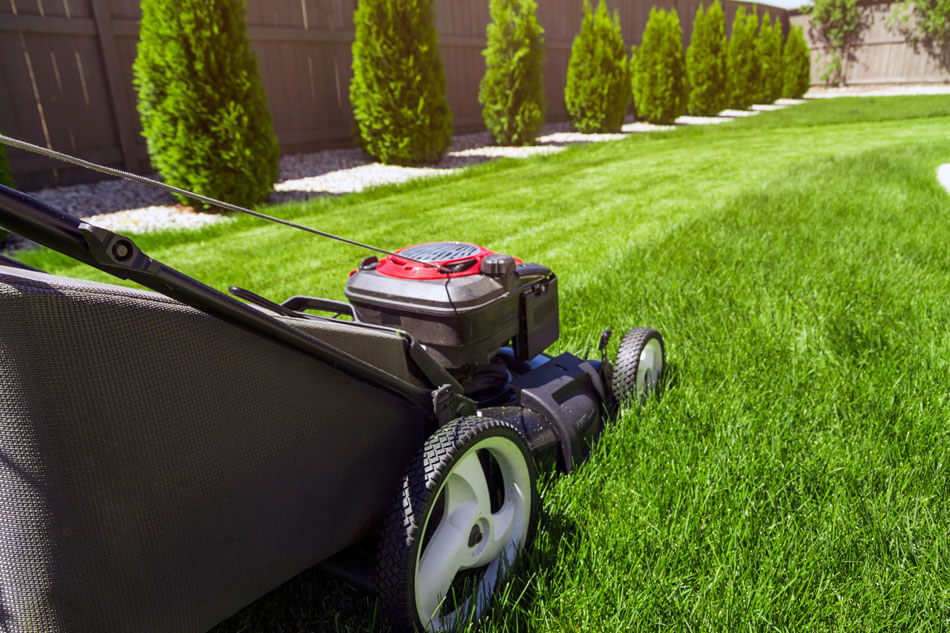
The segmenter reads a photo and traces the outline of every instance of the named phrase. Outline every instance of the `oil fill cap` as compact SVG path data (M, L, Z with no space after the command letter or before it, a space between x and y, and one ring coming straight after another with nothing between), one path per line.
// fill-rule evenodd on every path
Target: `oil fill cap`
M503 254L491 254L486 256L482 259L479 271L483 274L493 277L502 278L512 275L515 270L516 262L514 256Z

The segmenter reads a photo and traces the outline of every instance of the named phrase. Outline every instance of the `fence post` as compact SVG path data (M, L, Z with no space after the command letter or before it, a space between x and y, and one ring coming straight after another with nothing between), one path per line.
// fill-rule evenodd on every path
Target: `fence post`
M113 116L117 130L125 169L134 173L138 168L138 161L135 149L135 134L131 117L131 109L121 85L111 12L108 3L93 0L90 4L92 5L98 35L97 39L103 59Z

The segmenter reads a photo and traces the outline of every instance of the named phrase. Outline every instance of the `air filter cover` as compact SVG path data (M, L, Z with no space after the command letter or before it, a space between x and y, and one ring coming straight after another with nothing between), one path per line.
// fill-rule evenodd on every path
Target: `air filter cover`
M405 279L443 279L447 276L454 277L478 274L482 259L494 252L473 244L462 242L432 242L407 247L396 251L397 255L384 257L380 262L376 270L383 275ZM438 265L451 270L448 274L441 272L436 268L403 258L397 256L404 255L409 258Z

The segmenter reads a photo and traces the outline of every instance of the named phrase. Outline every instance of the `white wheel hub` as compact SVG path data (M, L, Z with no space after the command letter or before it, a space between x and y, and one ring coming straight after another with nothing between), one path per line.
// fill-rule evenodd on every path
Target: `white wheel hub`
M490 437L481 441L462 454L449 472L436 496L432 508L438 508L441 495L442 514L431 511L426 518L416 566L415 591L417 611L421 622L427 623L427 630L449 631L455 628L458 613L464 621L473 607L476 620L486 607L495 588L526 541L531 511L531 479L528 465L519 447L504 437ZM487 474L483 464L487 455L501 476Z
M663 368L663 353L659 340L652 338L646 342L646 343L641 351L637 368L636 389L639 394L646 396L653 392L661 376Z

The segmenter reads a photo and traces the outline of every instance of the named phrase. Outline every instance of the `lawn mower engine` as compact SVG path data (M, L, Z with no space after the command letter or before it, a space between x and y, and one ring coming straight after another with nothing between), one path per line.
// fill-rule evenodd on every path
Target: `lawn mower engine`
M344 290L359 321L399 329L411 335L427 352L457 380L466 396L477 402L480 415L508 420L520 427L533 453L542 461L555 461L564 471L585 457L603 426L601 416L608 398L609 365L602 361L585 361L565 353L553 358L542 353L559 337L557 277L548 267L524 262L512 256L462 242L434 242L407 247L381 259L369 256L351 275ZM608 331L600 346L605 348Z

